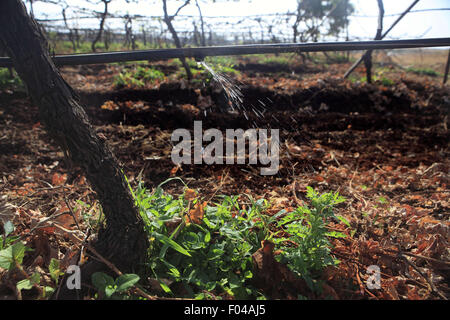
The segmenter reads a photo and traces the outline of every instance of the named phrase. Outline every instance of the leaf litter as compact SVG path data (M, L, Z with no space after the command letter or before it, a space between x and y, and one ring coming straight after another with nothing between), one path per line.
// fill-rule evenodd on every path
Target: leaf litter
M397 74L396 84L390 87L340 80L339 73L343 66L331 66L329 70L295 77L282 75L275 76L261 72L246 72L243 64L244 70L237 80L241 83L242 103L246 105L263 105L266 109L247 112L246 116L213 111L219 102L211 89L201 85L197 87L170 80L161 83L158 88L111 90L111 79L106 75L114 72L114 67L104 67L108 72L83 76L79 90L87 111L98 132L105 136L122 164L131 184L137 184L137 173L141 172L146 185L151 188L173 175L180 176L192 190L188 195L194 200L196 191L204 199L221 194L249 194L271 200L273 207L268 213L295 207L305 202L306 187L311 186L324 192L337 191L347 199L336 211L350 223L330 223L327 228L345 233L348 237L332 240L332 253L341 261L337 267L327 267L322 277L325 285L322 298L347 299L442 299L450 296L449 281L450 258L449 245L449 142L448 121L449 96L448 87L443 87L426 78ZM37 121L37 110L22 93L0 92L1 115L0 146L0 192L1 222L12 221L16 227L15 232L33 251L25 254L24 267L31 273L36 270L41 273L46 284L52 285L48 270L52 259L59 259L65 267L74 261L84 235L101 213L94 194L81 174L69 172L62 153L55 147ZM191 128L194 119L203 120L205 128L250 128L252 119L268 125L276 118L281 129L282 145L279 174L272 177L262 177L249 165L188 165L174 166L170 159L170 133L178 127ZM293 293L308 296L301 279L293 276L287 268L275 260L270 242L265 242L253 256L257 282L275 298L294 299ZM381 272L381 290L367 289L367 268L371 265L379 265ZM201 220L205 203L197 202L187 215L190 220ZM0 292L5 298L14 298L14 293L1 281ZM182 194L182 185L171 183L166 190L173 194ZM80 78L67 73L68 81L76 87ZM200 108L211 110L206 117ZM0 278L6 279L6 274L0 271Z

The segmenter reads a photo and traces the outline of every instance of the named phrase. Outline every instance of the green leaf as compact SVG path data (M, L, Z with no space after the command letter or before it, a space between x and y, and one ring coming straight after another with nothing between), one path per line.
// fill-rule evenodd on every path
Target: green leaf
M346 225L347 227L351 228L351 226L348 220L346 219L342 216L338 215L334 216L340 221Z
M31 281L29 279L25 279L20 281L16 284L17 289L20 291L23 289L28 290L32 289L33 285Z
M166 265L169 270L171 275L172 275L176 278L179 278L181 275L179 271L175 266L168 262L163 259L160 260Z
M58 259L52 258L49 265L49 270L51 278L56 282L58 282L59 277L62 273L60 269L60 263Z
M9 270L15 269L16 263L20 264L22 263L26 247L23 243L19 241L3 250L0 251L0 267Z
M209 231L207 231L204 238L204 242L206 243L210 242L211 238L211 235Z
M245 270L244 277L248 279L249 279L253 277L253 273L249 270L247 270L246 272Z
M102 272L97 272L91 275L91 277L93 285L100 291L105 291L106 287L115 285L115 282L113 278L106 274Z
M343 233L334 231L329 232L325 233L326 236L336 238L344 238L348 237Z
M125 291L129 289L135 285L140 279L140 277L138 275L134 274L125 274L116 279L117 290L118 292Z
M31 279L32 284L39 284L40 282L40 274L36 272L30 277L30 281Z
M6 221L8 222L4 223L4 227L3 225L5 235L6 237L10 234L15 230L15 228L12 222L10 221Z
M389 202L385 199L387 198L381 197L379 197L378 200L379 203L384 204L388 203Z
M191 257L190 253L184 248L173 240L164 235L156 233L154 235L156 239L160 240L159 241L175 250L184 255ZM160 250L162 251L160 254L160 258L163 258L165 254L165 250Z
M167 293L172 293L171 289L164 283L161 281L159 281L159 284L162 289Z
M45 286L44 289L44 297L51 297L55 290L54 288L47 286Z
M110 298L116 291L117 290L117 286L115 285L107 285L104 290L106 297Z
M10 247L12 247L12 256L14 260L15 261L20 264L22 264L26 247L23 243L19 241Z

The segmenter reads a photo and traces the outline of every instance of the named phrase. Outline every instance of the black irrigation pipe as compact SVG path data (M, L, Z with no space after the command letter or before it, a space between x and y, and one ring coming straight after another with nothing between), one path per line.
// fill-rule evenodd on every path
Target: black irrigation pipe
M344 42L300 43L270 44L244 45L201 47L193 48L165 49L115 52L97 53L66 55L59 55L52 58L57 66L68 65L73 65L96 64L145 60L152 61L156 61L187 57L194 58L197 60L201 60L208 56L217 56L240 55L297 52L341 51L362 50L393 49L418 48L425 47L445 47L450 46L450 38L431 38L427 39L391 40ZM11 58L0 58L0 67L8 67L12 66Z

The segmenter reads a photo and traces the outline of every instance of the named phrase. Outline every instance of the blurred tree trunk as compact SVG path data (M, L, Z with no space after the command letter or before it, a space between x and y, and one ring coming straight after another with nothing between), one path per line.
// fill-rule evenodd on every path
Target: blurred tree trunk
M412 4L398 17L395 21L381 36L380 40L384 39L388 34L403 18L406 14L410 12L413 7L420 1L418 0L414 0ZM348 69L344 75L344 78L347 78L358 66L365 59L365 55L370 51L366 51L362 57L358 60ZM378 28L377 31L378 33Z
M379 12L378 17L378 23L376 35L374 39L375 40L381 40L382 38L383 23L384 13L384 8L383 1L381 0L377 0ZM368 83L372 83L372 54L373 50L368 50L364 56L364 62L366 70L366 78Z
M178 9L174 15L170 16L168 14L167 4L167 0L163 0L164 20L169 30L172 35L175 45L178 48L182 48L181 42L174 27L172 23L172 21L181 9L188 4L189 4L190 0L186 0L184 4L178 8ZM184 68L185 69L188 80L192 80L192 74L189 66L186 61L187 60L184 57L180 58L180 62L181 61Z
M75 28L74 31L74 35L76 43L77 48L81 47L80 46L80 37L79 32L77 28Z
M91 48L94 53L96 51L96 47L95 47L98 41L100 41L101 37L103 33L104 28L104 24L108 13L108 4L113 0L102 0L102 1L104 4L104 11L101 16L101 19L99 28L98 32L91 45Z
M445 85L448 79L448 75L450 67L450 51L449 49L448 56L446 64L444 73L443 84Z
M86 114L71 87L65 82L49 56L47 42L35 20L29 17L21 0L1 0L0 5L0 39L12 60L17 72L27 87L32 100L38 107L41 120L49 134L64 152L70 162L82 169L87 179L96 193L101 204L107 225L99 232L97 241L92 244L97 251L124 272L134 272L145 261L148 244L143 222L124 176L114 156L105 142L97 134L89 122ZM90 277L93 272L107 269L101 262L91 259L81 267L82 283L91 283ZM77 290L70 290L63 284L60 292L63 298L76 298Z
M196 5L198 9L200 18L201 28L201 44L202 46L206 46L206 39L204 25L204 21L200 5L199 6L198 0L196 0Z
M146 26L142 25L142 30L141 28L142 32L143 44L145 48L147 45L147 37L145 29L145 27Z
M62 10L62 14L65 26L69 31L68 37L69 35L69 41L71 41L72 47L74 52L76 52L77 48L73 33L72 29L69 26L67 21L66 12L67 7L64 7Z
M193 34L193 38L194 44L198 47L202 46L201 45L201 35L199 34L197 26L196 25L194 20L193 23L194 29Z

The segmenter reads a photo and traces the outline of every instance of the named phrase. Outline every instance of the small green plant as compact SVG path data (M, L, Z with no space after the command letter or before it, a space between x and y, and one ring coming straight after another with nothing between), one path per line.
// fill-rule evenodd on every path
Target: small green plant
M184 70L183 67L183 65L180 59L171 59L173 60L169 60L168 64L171 66L175 66L179 68L180 70L180 72ZM185 58L186 63L189 67L191 69L198 69L199 67L197 63L194 59L187 58L186 60Z
M18 241L13 244L8 246L0 251L0 267L7 270L11 270L17 267L21 267L22 262L24 257L25 251L27 249L21 241Z
M393 86L395 84L394 81L385 77L383 77L380 79L379 80L382 84L384 86Z
M135 193L138 205L143 213L148 224L147 228L151 240L149 268L152 276L158 280L162 289L168 294L172 294L172 289L166 284L167 280L181 284L185 288L187 297L196 298L204 298L205 291L220 294L226 294L238 298L247 298L260 296L256 289L252 288L248 280L252 278L252 265L251 256L259 247L260 238L257 232L250 232L254 225L251 219L241 217L242 211L237 204L237 197L224 196L222 202L214 206L209 206L203 203L198 199L188 200L183 196L177 199L163 193L162 188L157 188L155 192L150 195L140 186ZM203 211L203 216L200 223L186 223L188 217L192 210ZM259 208L253 207L248 212L252 217ZM170 227L174 222L178 223L174 230ZM237 212L235 217L232 212Z
M49 265L49 270L51 278L55 281L56 284L58 284L60 276L64 274L63 273L61 269L59 260L52 258Z
M429 68L417 68L411 67L406 69L407 72L411 72L418 75L425 75L433 77L438 77L440 74L434 70Z
M86 203L81 200L77 200L76 210L78 210L84 222L92 231L97 232L102 226L104 222L104 217L102 213L101 206L95 204L91 205Z
M209 57L205 58L205 61L214 65L220 65L233 68L234 67L235 67L237 62L236 57L232 56L218 56L214 57Z
M203 299L213 296L217 298L227 296L239 299L260 299L266 297L257 289L252 286L253 271L252 256L261 246L261 240L271 240L282 253L280 260L301 277L305 278L314 290L319 286L313 282L323 268L338 263L330 254L330 243L327 237L345 237L342 233L330 232L325 228L328 219L334 218L348 225L346 219L333 215L333 207L345 200L337 194L327 193L319 196L312 188L308 188L308 197L311 201L312 207L303 206L292 212L282 210L275 215L269 216L264 213L271 206L266 199L255 200L250 195L244 205L239 204L244 196L221 196L219 202L212 204L204 203L188 189L182 196L175 198L164 192L160 185L150 194L141 182L133 193L145 223L150 240L148 268L151 277L158 281L163 291L169 295L179 294L181 285L184 297ZM179 289L173 293L174 287Z
M146 67L138 66L134 74L135 78L139 79L145 82L151 82L156 80L160 80L164 79L165 75L160 71L152 68Z
M2 250L9 246L15 241L20 237L10 235L14 232L15 228L12 222L10 221L6 221L3 225L4 232L3 235L0 235L0 250Z
M236 62L235 58L231 57L210 57L206 59L205 58L205 62L211 65L214 70L215 71L219 73L230 74L235 75L239 75L240 73L239 71L235 69L236 63Z
M285 214L282 218L277 221L277 227L283 229L289 236L277 237L273 238L278 248L282 253L279 257L280 261L288 265L289 268L304 279L313 290L320 290L320 286L315 281L325 267L338 264L338 260L334 259L331 254L331 245L327 237L341 238L346 237L343 233L335 232L329 232L326 227L326 224L329 219L333 218L349 226L349 223L343 217L334 215L333 208L346 200L337 193L325 193L320 195L310 187L307 187L307 197L311 203L311 207L307 206L298 207L295 211Z
M163 80L165 76L161 71L152 68L139 66L131 71L123 72L119 73L114 79L114 85L119 88L126 87L145 87L146 84L151 83L158 80L159 81Z
M381 83L382 85L387 87L392 86L396 83L395 82L385 76L385 73L389 71L389 69L383 68L379 68L381 69L377 69L372 77L372 80L375 82ZM367 78L368 77L364 76L359 80L362 82L367 82Z
M18 76L14 70L11 75L10 71L6 68L0 68L0 89L10 87L18 89L23 89L24 87L22 80Z
M114 79L114 86L118 88L129 87L144 87L145 83L144 82L140 80L135 78L132 72L128 72L122 73L121 71Z
M54 288L47 286L40 286L41 277L39 273L35 272L30 275L22 265L25 253L32 250L24 245L18 236L11 236L15 229L13 225L10 221L6 221L3 226L4 231L2 236L0 236L0 268L7 270L10 272L17 270L23 279L18 281L16 284L17 292L20 298L22 290L28 290L35 288L38 290L40 298L48 297L54 292Z
M91 275L91 279L93 284L97 289L100 296L109 299L128 299L129 295L125 294L141 279L138 275L134 274L124 274L115 279L108 275L102 272L97 272Z
M265 64L272 64L287 65L287 66L291 65L293 61L292 56L292 54L288 55L284 55L283 54L279 55L265 55L261 58L259 62Z

